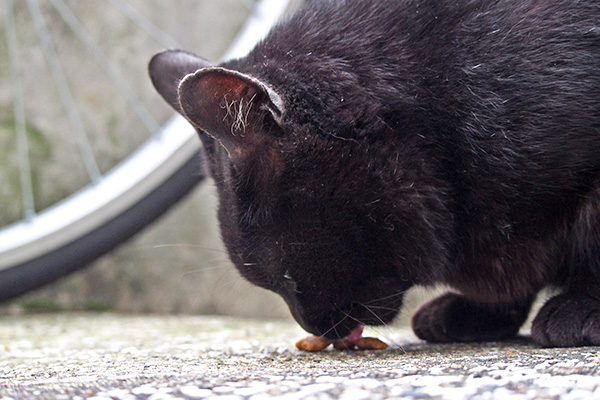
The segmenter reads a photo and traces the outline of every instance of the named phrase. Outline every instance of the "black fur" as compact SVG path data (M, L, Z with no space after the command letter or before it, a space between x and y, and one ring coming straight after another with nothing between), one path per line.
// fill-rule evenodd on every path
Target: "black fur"
M249 281L281 294L298 322L309 332L333 338L343 337L359 324L384 324L393 319L402 303L403 293L413 285L447 284L458 290L424 305L412 320L416 334L429 341L497 340L515 336L539 290L549 285L561 288L563 293L548 302L535 319L532 331L535 340L546 346L600 344L600 2L593 0L325 0L316 1L276 28L247 57L210 68L204 60L191 61L189 54L170 51L155 56L150 68L153 81L163 96L198 128L220 198L219 217L224 240L234 264Z

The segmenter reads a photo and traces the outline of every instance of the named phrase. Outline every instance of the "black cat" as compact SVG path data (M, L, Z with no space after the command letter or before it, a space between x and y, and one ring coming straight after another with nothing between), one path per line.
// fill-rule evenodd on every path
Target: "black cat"
M411 321L417 335L431 342L497 340L515 336L539 290L549 285L563 289L546 303L533 322L532 335L539 344L549 346L600 345L600 2L596 0L325 0L312 2L288 21L277 26L247 57L215 65L182 51L166 51L152 58L150 73L157 90L197 128L220 199L219 216L223 238L233 262L247 280L282 295L299 324L312 334L343 338L360 325L386 324L397 315L405 291L413 285L445 284L457 289L422 306Z

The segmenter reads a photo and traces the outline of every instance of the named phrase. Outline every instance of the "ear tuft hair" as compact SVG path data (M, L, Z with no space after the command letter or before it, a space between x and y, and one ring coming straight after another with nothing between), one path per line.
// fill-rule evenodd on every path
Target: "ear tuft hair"
M184 116L198 128L219 141L233 159L252 149L269 135L264 129L264 122L269 118L277 124L281 123L285 111L283 99L266 84L259 80L248 75L235 71L219 67L210 67L198 71L185 77L179 86L178 94L180 107Z

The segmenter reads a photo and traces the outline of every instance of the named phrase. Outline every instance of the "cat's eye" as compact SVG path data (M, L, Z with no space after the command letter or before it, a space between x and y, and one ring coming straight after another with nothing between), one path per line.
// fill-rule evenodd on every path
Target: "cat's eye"
M289 271L287 269L283 275L284 280L283 283L284 288L288 290L300 294L302 293L298 288L296 281L293 279Z

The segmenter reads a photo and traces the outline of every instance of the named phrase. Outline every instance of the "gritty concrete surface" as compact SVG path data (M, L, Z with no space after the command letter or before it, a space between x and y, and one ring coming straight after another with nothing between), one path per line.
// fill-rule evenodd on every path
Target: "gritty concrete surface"
M422 343L405 328L388 327L365 332L386 341L392 346L386 351L342 351L330 350L315 354L302 353L294 348L294 342L305 335L293 322L269 322L194 316L147 316L104 314L46 314L0 317L0 399L149 399L153 400L218 398L223 400L302 399L381 399L385 398L430 399L581 399L600 398L600 348L541 349L532 344L526 335L509 343L433 345Z

